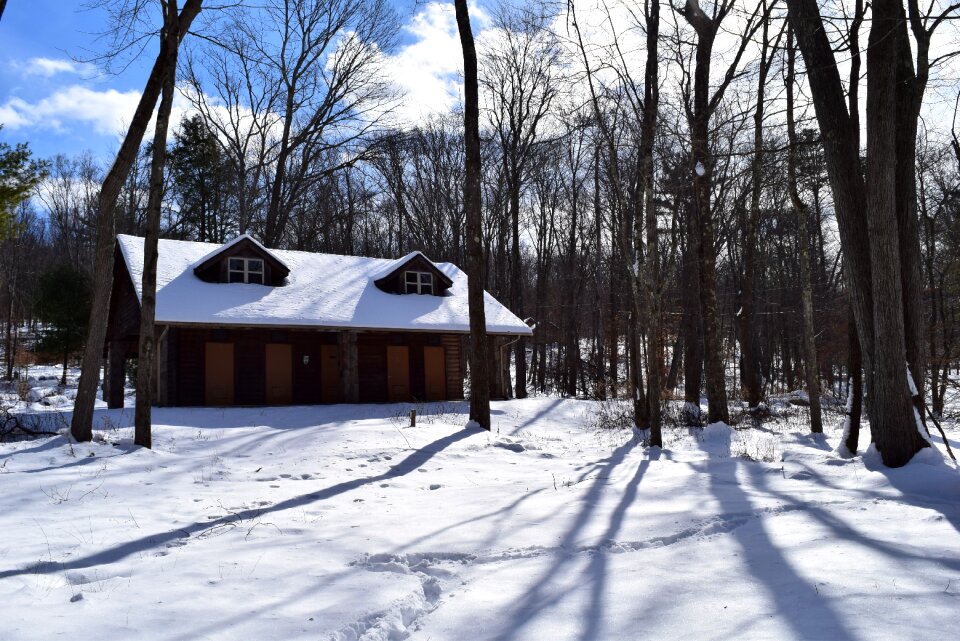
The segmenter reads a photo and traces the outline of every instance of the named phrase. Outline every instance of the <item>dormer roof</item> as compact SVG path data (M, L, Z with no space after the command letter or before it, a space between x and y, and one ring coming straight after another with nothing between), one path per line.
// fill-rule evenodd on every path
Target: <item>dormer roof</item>
M436 294L440 295L453 285L453 281L445 274L421 251L416 250L398 259L391 261L376 271L371 277L375 285L381 290L393 293L403 293L399 286L403 282L401 276L403 272L411 270L426 271L433 274L438 284Z
M279 257L249 234L243 234L209 252L194 263L193 268L194 274L202 280L209 282L218 282L220 271L219 267L220 263L231 256L244 255L250 255L262 258L271 270L272 276L270 284L278 285L283 283L284 279L289 275L290 269Z

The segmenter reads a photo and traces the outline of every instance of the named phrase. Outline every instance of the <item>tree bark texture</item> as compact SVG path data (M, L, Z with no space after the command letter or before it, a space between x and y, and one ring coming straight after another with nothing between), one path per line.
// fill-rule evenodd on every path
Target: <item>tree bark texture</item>
M481 175L481 156L479 126L479 98L476 50L466 0L455 0L455 12L464 60L464 118L465 152L464 208L467 224L468 290L471 336L471 371L470 418L486 430L490 430L490 392L488 352L484 305L484 277L485 263L482 244Z
M151 413L154 397L154 384L157 374L157 360L155 334L156 290L159 234L164 184L164 169L166 162L167 134L175 89L178 48L178 13L177 0L167 0L164 5L165 23L162 33L166 72L162 85L162 94L157 114L153 144L144 245L144 261L142 277L140 330L136 391L134 443L147 448L152 447Z

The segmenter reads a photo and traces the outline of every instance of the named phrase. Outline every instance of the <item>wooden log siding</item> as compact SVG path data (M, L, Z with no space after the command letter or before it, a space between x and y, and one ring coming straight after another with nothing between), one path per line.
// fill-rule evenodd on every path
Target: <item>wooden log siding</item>
M108 317L108 331L106 337L107 344L114 340L124 340L139 337L140 307L132 281L123 261L119 248L117 247L114 265L113 283L111 293L111 304Z
M357 342L359 390L359 402L383 402L387 400L387 359L386 354L387 338L386 334L359 334Z
M441 343L445 349L446 395L449 400L458 400L464 398L464 375L462 363L463 345L464 341L462 336L446 334L441 336Z

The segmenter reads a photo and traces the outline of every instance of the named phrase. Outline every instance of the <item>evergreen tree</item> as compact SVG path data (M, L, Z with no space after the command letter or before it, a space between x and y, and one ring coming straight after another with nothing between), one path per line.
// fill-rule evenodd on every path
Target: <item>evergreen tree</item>
M60 265L44 272L40 277L36 308L37 316L45 326L39 346L41 350L63 354L63 371L61 384L65 385L70 354L81 348L87 331L87 322L90 310L90 284L85 274L69 265Z
M0 239L5 239L12 234L15 207L27 199L33 190L47 174L49 163L32 159L32 155L26 143L21 143L13 147L6 143L0 142Z
M230 196L234 193L232 172L228 161L215 134L199 114L182 120L170 153L170 171L174 193L179 205L179 220L171 226L170 233L176 237L193 238L202 242L224 242L233 222L229 214Z

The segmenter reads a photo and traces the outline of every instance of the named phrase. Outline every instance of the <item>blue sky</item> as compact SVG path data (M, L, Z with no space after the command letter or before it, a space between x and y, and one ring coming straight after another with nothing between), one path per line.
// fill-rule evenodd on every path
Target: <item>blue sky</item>
M5 124L0 140L10 143L26 141L37 156L50 157L57 153L76 154L87 151L104 160L111 158L125 129L125 121L134 109L157 48L153 42L145 53L117 75L103 74L96 66L77 61L90 58L105 45L97 40L107 21L103 9L87 9L78 0L10 0L0 22L0 122ZM406 103L414 116L448 108L456 98L456 77L460 61L451 1L435 2L393 0L404 26L395 56L398 81L410 94ZM483 13L478 11L479 22L482 28Z

